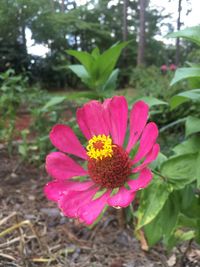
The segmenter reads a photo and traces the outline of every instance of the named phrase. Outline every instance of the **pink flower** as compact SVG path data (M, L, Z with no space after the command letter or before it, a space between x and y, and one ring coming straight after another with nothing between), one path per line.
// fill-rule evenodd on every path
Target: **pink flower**
M169 68L165 65L163 65L160 67L161 71L165 71L165 73L168 69Z
M177 67L175 64L171 64L169 67L170 71L174 71L178 68Z
M81 108L77 109L77 120L79 127L87 140L87 144L86 148L83 147L70 127L65 125L55 125L50 134L50 139L52 143L60 152L53 152L48 155L46 159L46 170L54 179L45 186L45 193L48 199L57 202L64 215L72 218L76 218L89 225L95 222L95 221L107 205L115 207L127 207L133 200L137 191L147 186L152 179L152 173L148 167L149 163L156 159L159 152L159 145L155 143L158 136L158 130L156 124L152 122L147 123L149 106L144 102L140 101L136 102L130 111L129 128L127 128L128 120L128 107L126 99L122 96L116 96L110 99L106 99L103 103L94 100L87 103ZM74 155L82 160L82 166L69 156L68 154ZM128 141L126 145L125 139L126 135Z

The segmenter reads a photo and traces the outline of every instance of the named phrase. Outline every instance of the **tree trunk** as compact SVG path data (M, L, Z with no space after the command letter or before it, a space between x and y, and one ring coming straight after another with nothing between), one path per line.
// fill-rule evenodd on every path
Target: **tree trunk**
M145 47L145 14L147 1L145 0L139 0L140 11L139 20L139 38L138 47L137 64L138 66L143 65L144 65L145 61L144 57Z
M61 12L64 13L65 11L65 7L64 0L62 0L61 7Z
M180 51L179 53L180 45L180 38L177 38L176 41L176 49L175 62L177 66L179 65L180 57ZM182 0L179 0L178 5L178 11L177 26L177 31L179 31L181 27L181 20L180 22L181 14L181 4Z
M128 34L127 23L127 14L128 0L124 0L123 3L123 41L127 41Z

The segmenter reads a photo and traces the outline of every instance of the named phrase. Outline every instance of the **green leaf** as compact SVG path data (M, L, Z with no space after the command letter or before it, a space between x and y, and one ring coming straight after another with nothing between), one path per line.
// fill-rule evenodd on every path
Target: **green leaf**
M155 179L151 184L149 187L144 190L143 190L138 211L138 222L137 229L139 229L144 226L150 223L158 214L163 207L165 203L168 198L170 191L171 193L171 189L172 188L168 187L167 183L163 183L163 182L157 179Z
M91 54L94 59L96 59L100 56L100 52L98 47L94 48Z
M117 79L119 73L119 69L115 69L111 74L103 87L103 90L106 91L111 91L115 89L116 89L116 85Z
M156 99L158 98L150 97L141 97L143 98L139 98L138 100L142 100L148 104L149 106L150 107L160 105L168 105L168 103L162 100Z
M20 144L22 145L19 145L18 150L20 154L24 157L28 156L27 155L27 151L28 153L27 148L24 144Z
M165 177L166 177L168 182L171 183L174 189L180 189L184 187L188 184L192 182L196 179L196 164L197 154L185 154L179 156L173 157L164 162L161 166L161 174Z
M197 221L197 219L191 218L181 213L180 215L179 213L178 225L182 227L196 228L198 224Z
M93 57L87 52L72 50L67 50L67 53L70 55L74 56L85 68L88 72L89 73L91 73L92 66L94 61Z
M123 43L116 44L111 47L107 50L101 55L100 56L96 62L94 69L95 72L98 72L99 81L100 83L104 83L108 78L111 74L113 70L122 51L127 45L130 42L121 42Z
M199 78L200 76L200 68L178 68L175 73L174 77L171 82L170 85L171 86L180 81L185 79L192 78Z
M176 238L178 238L180 243L181 240L181 242L190 240L194 238L195 238L196 234L195 235L195 231L191 230L186 232L182 230L177 230L175 234Z
M200 26L193 26L195 27L191 27L172 33L168 34L167 37L170 38L176 38L181 37L193 42L197 44L198 45L200 45Z
M200 119L192 116L188 116L186 120L186 126L185 124L186 130L186 134L185 132L186 137L190 135L195 133L200 132Z
M87 80L89 77L88 73L85 68L84 66L77 64L73 64L75 65L69 65L68 68L72 70L78 77L84 80Z
M179 203L176 198L176 194L172 193L170 195L163 208L150 224L146 225L144 229L148 242L149 245L151 246L157 243L162 237L166 240L169 239L170 236L172 232L175 228L178 220L179 208Z
M171 110L172 110L184 103L189 101L190 100L186 97L178 95L176 95L171 98L169 103L170 105Z
M200 101L200 89L195 89L187 91L186 91L178 94L174 96L170 99L170 106L172 110L174 109L183 103L184 103L190 100L196 101Z
M200 151L198 154L196 165L196 170L197 184L197 188L199 188L200 190Z
M151 169L156 169L156 168L160 169L160 167L164 161L165 162L167 159L167 158L164 154L160 152L158 155L158 158L157 156L156 160L153 161L150 165Z
M192 136L192 137L185 141L179 144L173 148L173 151L178 155L184 154L195 153L199 151L200 151L200 137L198 136Z
M55 96L51 98L41 109L41 111L45 111L52 107L61 103L65 100L66 100L66 96Z

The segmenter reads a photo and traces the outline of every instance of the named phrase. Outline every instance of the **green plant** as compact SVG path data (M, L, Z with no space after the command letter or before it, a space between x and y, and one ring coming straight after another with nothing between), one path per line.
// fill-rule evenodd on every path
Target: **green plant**
M171 125L165 125L163 133L180 123L185 125L185 135L182 141L172 149L172 155L168 158L161 153L158 159L153 164L155 178L151 186L142 192L140 196L140 205L137 214L138 222L136 232L143 227L148 243L151 246L162 240L169 250L178 243L189 240L194 240L200 244L200 139L199 135L200 131L199 88L187 91L181 92L170 99L169 103L173 111L181 107L185 108L189 104L193 107L195 116L187 116L171 123ZM182 68L177 70L171 84L174 84L179 81L193 77L200 79L200 68ZM200 45L199 33L200 27L194 27L170 35L170 37L184 37Z
M101 54L98 48L95 48L90 54L87 52L71 50L67 50L68 54L76 58L81 64L70 65L68 66L81 80L90 90L89 92L85 92L78 95L82 96L86 96L88 98L102 99L106 97L111 96L116 88L116 83L119 71L119 69L114 69L118 59L121 53L123 48L127 46L128 42L124 42L122 43L117 43ZM76 97L78 96L76 93Z
M15 126L15 121L17 113L18 112L20 107L25 103L26 99L27 84L28 80L26 76L20 75L16 75L14 70L12 69L8 69L8 70L0 75L0 95L1 93L0 102L0 124L1 128L0 135L0 140L3 140L4 142L8 142L8 146L10 153L12 147L11 142L13 137Z
M135 89L141 97L142 96L152 96L158 98L162 100L168 101L169 99L172 95L180 90L180 88L181 87L177 86L171 89L169 84L173 74L172 72L168 72L166 75L162 75L162 74L159 68L155 66L152 66L148 67L136 67L136 68L132 70L129 85Z

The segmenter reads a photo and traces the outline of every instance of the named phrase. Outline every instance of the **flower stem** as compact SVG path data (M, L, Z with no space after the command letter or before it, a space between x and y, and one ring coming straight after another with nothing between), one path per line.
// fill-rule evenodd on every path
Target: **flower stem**
M125 215L125 210L121 208L117 210L117 217L119 225L120 228L123 229L124 229L126 224Z
M158 176L162 178L162 180L166 182L167 178L166 180L166 177L165 177L159 172L155 170L152 170L153 173L158 175Z

